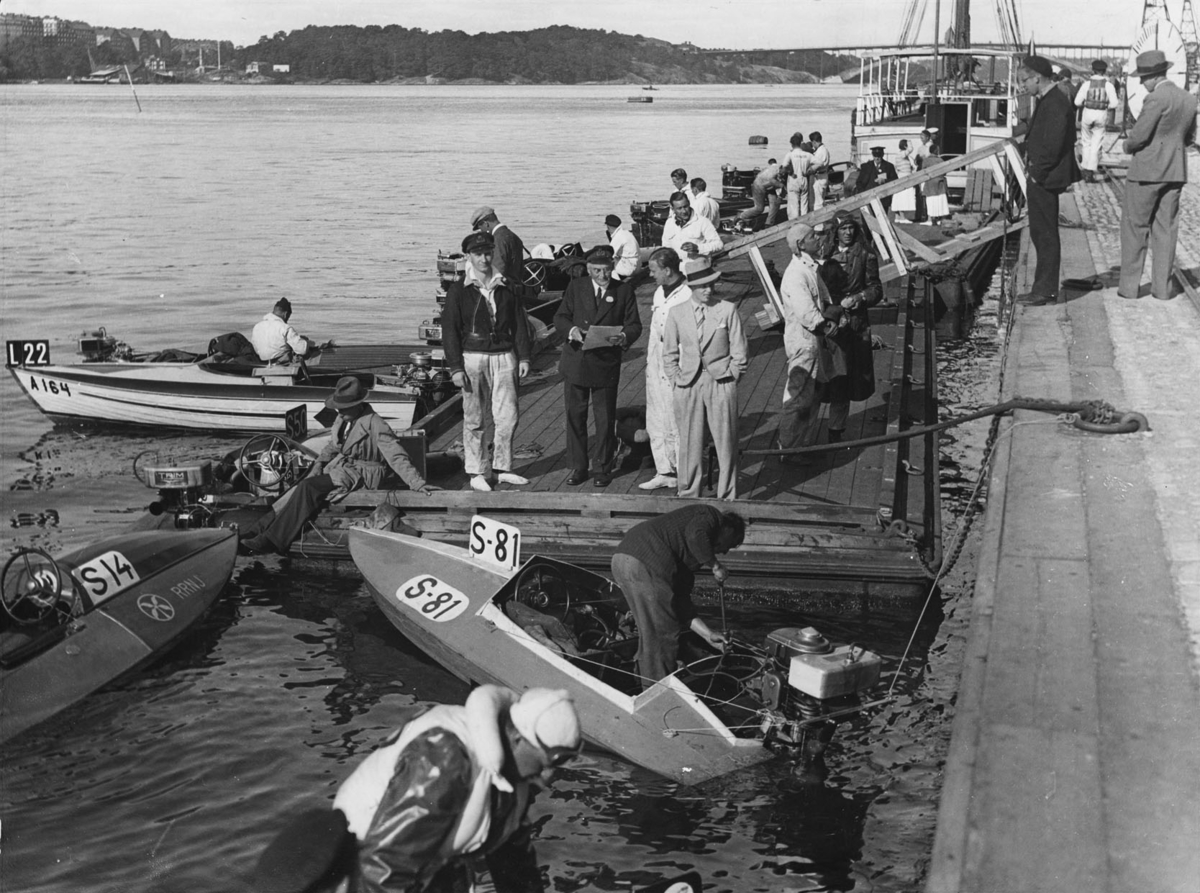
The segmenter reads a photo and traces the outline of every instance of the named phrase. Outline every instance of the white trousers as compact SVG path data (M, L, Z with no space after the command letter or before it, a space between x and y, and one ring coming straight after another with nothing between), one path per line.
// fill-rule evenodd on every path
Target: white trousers
M711 432L720 467L715 496L720 499L737 499L737 402L736 381L732 379L717 381L704 369L691 387L674 389L674 406L679 437L678 496L700 498L706 427Z
M1081 167L1085 170L1095 173L1098 169L1100 153L1105 135L1108 114L1107 110L1091 109L1083 109L1081 118L1080 133L1082 148L1082 156Z
M652 334L647 351L646 374L646 418L648 434L657 475L676 475L678 447L678 435L673 406L673 385L664 375L662 363L662 345Z
M517 390L517 365L515 353L497 354L464 352L464 366L469 388L463 392L463 440L465 469L468 475L489 475L493 467L501 471L512 471L512 443L519 416ZM483 445L489 414L494 422L494 454L491 462Z
M793 222L809 212L810 205L807 178L789 177L787 191L787 203L789 219Z

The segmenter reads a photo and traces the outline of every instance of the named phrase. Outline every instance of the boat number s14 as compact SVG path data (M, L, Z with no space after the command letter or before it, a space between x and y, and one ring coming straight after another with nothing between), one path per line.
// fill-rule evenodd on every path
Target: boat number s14
M50 361L49 346L48 340L6 340L6 366L38 366L49 365Z
M420 575L400 585L396 592L396 600L422 615L425 619L437 622L449 621L460 615L469 604L467 597L458 590L430 575Z
M494 564L507 571L512 571L520 566L520 529L481 515L474 515L469 528L468 550L473 557Z
M74 572L95 605L109 599L138 582L140 577L135 568L119 551L109 551L80 565Z

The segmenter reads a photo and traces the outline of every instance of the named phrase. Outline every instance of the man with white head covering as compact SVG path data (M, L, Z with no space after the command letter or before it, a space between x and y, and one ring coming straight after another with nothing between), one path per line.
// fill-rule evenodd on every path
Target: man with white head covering
M509 689L487 685L473 690L465 706L436 705L407 722L384 745L368 756L339 788L331 810L325 807L307 811L291 822L262 855L255 870L255 888L261 893L310 893L350 888L367 893L397 890L439 893L471 888L479 862L484 861L497 893L527 893L544 889L533 846L528 812L536 792L548 782L552 771L577 755L583 745L579 718L567 691L533 688L520 695Z

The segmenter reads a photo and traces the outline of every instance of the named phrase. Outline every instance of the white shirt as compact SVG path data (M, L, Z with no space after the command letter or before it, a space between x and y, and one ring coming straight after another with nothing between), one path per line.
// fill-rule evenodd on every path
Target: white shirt
M812 154L812 161L814 168L814 174L819 177L826 177L828 173L827 169L831 162L831 158L829 150L824 144L817 146Z
M787 157L792 166L792 175L789 179L789 186L795 190L800 182L812 172L814 156L797 147L790 150Z
M1102 110L1087 109L1087 111L1100 111L1106 113L1110 110L1119 108L1120 103L1115 89L1112 83L1107 77L1099 76L1093 76L1093 78L1098 77L1104 82L1105 95L1108 103L1108 109ZM1082 109L1092 87L1091 78L1082 84L1076 94L1074 105Z
M790 367L799 366L815 376L818 364L819 333L826 323L821 311L830 303L829 295L821 278L817 262L806 253L791 260L782 278L780 292L784 321L784 346Z
M285 358L290 350L295 356L302 357L307 354L309 347L308 341L297 333L293 327L272 312L265 315L253 328L250 339L258 357L266 363Z
M695 244L700 255L708 255L722 248L723 244L713 224L705 217L699 214L693 209L690 219L682 227L677 223L674 215L670 214L664 228L661 246L673 248L683 261L689 255L680 247L688 241Z
M496 307L494 293L496 287L506 282L505 277L493 268L493 273L490 279L483 280L472 265L468 263L463 282L467 285L473 284L478 287L485 300L488 307L491 321L494 323L496 319Z
M629 230L618 227L613 232L610 238L610 243L614 250L615 256L614 275L622 279L627 279L637 270L639 259L639 253L640 247L636 239Z
M660 348L664 337L666 319L669 311L672 307L691 299L692 292L684 279L669 294L665 292L665 286L659 286L653 296L649 343L652 347L656 346Z
M720 215L720 210L719 203L706 192L701 192L696 194L690 203L695 213L706 218L713 224L714 228L719 225Z

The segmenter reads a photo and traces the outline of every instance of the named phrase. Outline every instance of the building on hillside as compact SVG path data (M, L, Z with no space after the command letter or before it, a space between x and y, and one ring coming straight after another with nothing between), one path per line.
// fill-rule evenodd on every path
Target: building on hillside
M148 52L146 37L146 32L140 29L122 29L122 32L132 44L136 52L140 56Z
M4 50L10 42L20 38L27 38L33 40L41 40L43 32L43 24L40 18L32 16L18 14L0 13L0 50Z
M88 45L93 41L94 29L85 22L61 19L57 17L49 16L41 18L42 32L41 36L44 41L59 44L81 44Z
M275 73L290 73L290 64L272 64L272 71Z
M167 54L172 48L172 40L169 34L164 30L153 30L144 32L145 39L149 42L150 46L145 49L145 52L163 55Z

